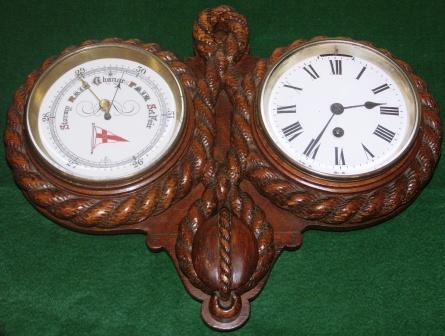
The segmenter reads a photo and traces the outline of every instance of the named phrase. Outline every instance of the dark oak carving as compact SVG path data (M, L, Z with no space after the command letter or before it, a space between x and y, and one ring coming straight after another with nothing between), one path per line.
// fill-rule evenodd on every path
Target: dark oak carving
M188 117L180 142L161 164L140 176L116 184L86 185L71 181L55 173L40 159L27 140L24 118L28 96L40 75L59 57L80 47L69 47L56 56L46 60L38 70L32 72L15 94L7 116L8 120L5 133L6 155L18 186L37 209L54 221L75 230L100 234L137 231L147 233L147 244L152 249L164 249L169 253L188 292L202 302L202 317L209 326L223 331L240 327L249 317L250 301L261 291L275 259L282 248L297 248L301 243L301 232L309 227L343 230L374 224L396 214L410 203L430 178L440 155L441 127L437 104L428 92L424 81L414 74L406 63L395 58L387 51L379 49L399 64L413 81L422 104L421 126L414 143L404 157L381 174L356 181L338 182L324 180L297 169L278 155L268 143L256 119L257 97L258 88L267 71L282 54L307 42L299 39L287 47L276 49L268 59L260 59L248 55L248 26L244 17L226 5L202 11L194 25L193 33L196 56L182 63L172 53L161 50L158 45L132 40L109 39L101 41L86 41L82 45L113 42L133 45L155 54L167 63L181 82L186 92ZM310 41L325 39L318 37Z

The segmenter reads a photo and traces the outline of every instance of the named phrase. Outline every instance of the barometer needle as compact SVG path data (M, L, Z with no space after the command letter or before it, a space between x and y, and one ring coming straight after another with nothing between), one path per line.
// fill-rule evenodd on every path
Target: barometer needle
M102 100L92 91L90 85L84 80L80 77L77 78L81 81L83 87L89 90L98 101L99 103L100 104Z
M120 79L119 80L118 84L117 84L115 92L113 97L111 101L111 103L107 111L106 110L105 119L107 119L107 120L111 118L111 113L110 115L109 111L111 108L111 106L115 106L113 107L120 113L116 106L114 105L114 101L117 94L117 93L121 87L120 87L123 77L125 73L125 71L123 71Z
M89 90L94 97L98 100L99 104L99 109L105 112L104 115L105 119L108 120L112 117L111 116L109 113L110 106L110 101L106 99L100 99L94 92L91 88L91 87L83 78L79 77L78 78L81 82L83 87Z

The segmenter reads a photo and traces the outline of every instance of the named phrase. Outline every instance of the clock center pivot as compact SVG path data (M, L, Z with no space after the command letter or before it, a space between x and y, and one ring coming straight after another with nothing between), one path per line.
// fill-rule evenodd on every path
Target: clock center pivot
M343 113L344 112L344 108L342 104L338 103L333 103L330 107L330 109L333 114L337 114L338 115Z

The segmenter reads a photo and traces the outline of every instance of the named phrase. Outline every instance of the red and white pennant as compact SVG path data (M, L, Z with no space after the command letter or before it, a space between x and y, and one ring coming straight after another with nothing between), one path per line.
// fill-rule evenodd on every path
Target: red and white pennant
M111 132L106 129L96 126L95 123L92 123L92 131L91 150L91 154L93 154L94 150L98 145L108 143L125 142L129 142L126 139Z

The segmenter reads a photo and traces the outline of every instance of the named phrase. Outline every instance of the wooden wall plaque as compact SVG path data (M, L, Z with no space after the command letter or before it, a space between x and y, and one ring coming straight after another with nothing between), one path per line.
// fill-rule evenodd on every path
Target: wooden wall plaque
M409 65L367 42L343 38L317 37L309 41L297 40L287 47L276 49L269 58L263 59L249 55L248 26L244 17L227 5L201 11L193 28L193 34L196 56L184 61L153 43L113 38L101 41L87 41L77 47L69 47L57 56L47 59L38 70L32 72L16 92L9 110L5 138L7 159L13 171L16 182L30 202L43 214L59 224L78 231L98 234L136 232L146 234L148 247L153 250L165 250L172 259L187 291L202 303L201 316L210 327L220 330L231 330L243 325L250 315L250 302L261 291L276 259L283 248L297 248L301 243L302 231L309 229L346 230L369 226L395 215L409 205L429 180L440 156L441 126L437 106L423 80L413 73ZM29 119L32 112L33 93L57 64L77 53L104 46L135 50L153 55L170 70L181 89L185 113L177 137L160 161L128 177L95 181L81 178L55 168L39 151L32 139ZM413 122L405 127L411 137L399 135L379 124L373 134L384 144L400 141L393 157L378 166L377 154L363 144L364 153L377 168L369 168L371 172L352 176L340 169L336 176L314 172L316 147L309 145L312 166L292 161L279 146L274 144L262 117L265 112L261 100L273 72L302 50L329 43L367 51L394 67L413 93L412 99L396 107L380 102L361 102L366 109L377 111L380 118L410 118L411 109ZM326 66L332 65L332 75L346 74L346 63L355 56L334 52L326 55ZM301 134L302 125L294 123L292 127L284 129L284 139L291 143ZM347 107L333 101L327 115L333 118L343 113ZM393 84L371 87L370 96L382 99L380 93L388 87L398 86L396 78ZM307 66L309 83L323 76L322 70ZM104 102L99 98L99 112L109 113L114 98ZM335 166L346 166L347 159L335 148ZM295 113L288 106L275 109L275 113ZM329 131L339 138L344 135L337 128ZM122 83L132 88L136 87L126 77ZM298 91L302 89L287 82L283 85ZM353 79L360 79L367 65ZM326 126L314 141L319 142ZM89 87L82 84L86 92Z

